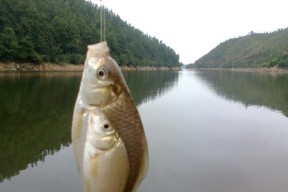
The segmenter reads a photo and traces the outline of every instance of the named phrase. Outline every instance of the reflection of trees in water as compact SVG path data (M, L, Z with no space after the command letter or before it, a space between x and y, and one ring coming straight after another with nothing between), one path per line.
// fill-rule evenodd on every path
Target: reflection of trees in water
M26 169L29 164L36 165L39 160L44 161L46 155L54 154L64 146L68 146L71 142L70 137L70 130L73 110L81 78L81 73L65 73L64 77L61 73L30 73L24 74L16 73L14 74L0 74L0 102L1 100L0 114L0 182L15 175L19 174L19 171ZM124 74L130 88L136 103L138 105L150 99L158 96L169 88L177 78L177 73L163 72L130 72Z
M37 74L30 74L23 79L19 75L12 78L1 78L0 85L1 94L0 95L1 106L0 111L0 120L1 124L0 133L1 140L0 145L0 182L4 179L12 176L18 174L20 170L26 169L29 164L36 165L38 160L44 161L45 156L60 150L61 146L68 146L70 142L70 130L72 113L80 80L80 75L72 76L64 78L59 75L56 77L47 77Z
M209 84L217 93L219 95L230 100L240 101L242 103L247 106L252 105L264 106L272 109L281 111L284 115L288 117L288 75L274 75L263 73L252 73L221 71L202 71L198 73L199 77Z
M154 99L160 96L166 92L177 82L178 78L178 72L170 71L146 71L138 72L140 71L135 71L133 72L126 72L125 71L124 76L133 96L135 103L138 105Z

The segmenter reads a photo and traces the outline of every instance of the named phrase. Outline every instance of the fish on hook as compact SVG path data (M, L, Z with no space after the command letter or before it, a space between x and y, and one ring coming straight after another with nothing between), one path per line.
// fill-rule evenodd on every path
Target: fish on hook
M136 191L146 173L148 165L148 148L145 134L139 114L119 67L115 60L110 56L108 47L106 42L102 42L94 45L89 45L79 91L74 110L72 126L72 143L77 166L82 179L85 192L132 192Z

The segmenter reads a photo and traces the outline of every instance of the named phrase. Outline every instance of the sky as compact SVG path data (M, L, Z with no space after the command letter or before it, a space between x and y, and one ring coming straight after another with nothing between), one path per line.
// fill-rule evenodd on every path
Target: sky
M288 5L288 0L179 0L175 1L169 0L114 0L90 0L93 2L100 5L102 4L109 9L120 16L125 21L143 32L160 40L175 51L180 57L180 62L187 64L193 63L198 59L206 54L222 42L235 37L244 36L252 31L258 33L271 32L281 28L288 28L288 13L287 9Z

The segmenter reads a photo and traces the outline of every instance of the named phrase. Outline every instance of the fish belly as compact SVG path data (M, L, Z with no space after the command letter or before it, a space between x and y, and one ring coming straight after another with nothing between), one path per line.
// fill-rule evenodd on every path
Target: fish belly
M95 147L88 143L85 144L84 156L83 165L83 183L85 192L123 192L127 181L129 170L129 164L126 150L123 143L120 139L119 142L115 145L113 149L108 151L103 151L95 148Z

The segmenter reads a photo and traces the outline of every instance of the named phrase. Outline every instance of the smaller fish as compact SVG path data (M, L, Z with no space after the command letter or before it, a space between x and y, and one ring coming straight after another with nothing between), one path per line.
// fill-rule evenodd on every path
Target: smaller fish
M116 131L111 123L100 110L93 110L83 114L83 123L87 123L87 135L86 142L84 146L83 163L86 166L83 166L83 181L84 187L87 192L91 191L108 192L123 191L125 187L127 181L129 170L129 164L126 150L123 142ZM109 181L118 181L111 183Z

